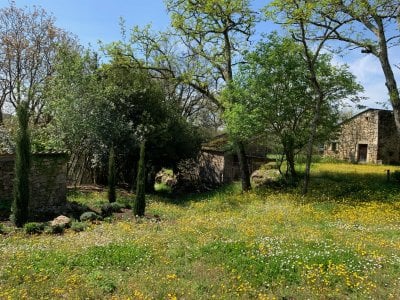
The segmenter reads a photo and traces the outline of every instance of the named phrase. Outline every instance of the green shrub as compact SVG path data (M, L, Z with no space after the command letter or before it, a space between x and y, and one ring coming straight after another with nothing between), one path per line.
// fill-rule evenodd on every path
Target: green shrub
M0 234L5 234L6 232L4 227L3 224L0 224Z
M397 170L392 173L392 177L396 182L400 183L400 171Z
M25 233L30 234L40 234L44 231L45 227L44 223L32 222L28 222L30 223L26 223L23 228L24 228Z
M80 217L80 221L92 221L101 220L102 218L101 216L94 212L87 212L83 213Z
M73 231L77 232L81 232L85 230L87 226L87 223L84 222L74 221L71 223L71 227L70 227Z
M120 212L123 207L120 203L114 202L112 203L107 203L103 205L102 204L101 211L101 215L104 217L110 216L113 214L111 213Z
M119 197L117 201L118 201L117 204L118 202L121 206L121 208L125 208L130 209L132 208L132 199L129 197L125 196L123 197Z
M63 234L65 229L65 226L63 225L56 225L54 226L50 226L46 227L45 232L49 234Z

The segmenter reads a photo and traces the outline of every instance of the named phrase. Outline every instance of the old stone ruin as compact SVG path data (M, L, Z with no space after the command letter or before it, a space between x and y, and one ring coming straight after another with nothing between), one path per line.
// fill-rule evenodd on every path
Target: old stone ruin
M30 200L29 205L30 219L40 220L48 217L52 217L57 215L65 209L66 205L67 168L68 158L68 154L63 152L61 153L34 153L32 156L32 162L30 174ZM16 157L12 154L0 154L0 208L2 218L8 218L13 197L14 165Z

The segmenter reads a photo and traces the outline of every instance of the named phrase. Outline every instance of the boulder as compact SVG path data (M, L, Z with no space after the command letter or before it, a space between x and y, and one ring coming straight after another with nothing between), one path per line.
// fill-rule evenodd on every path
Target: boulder
M261 186L278 183L281 179L281 175L279 171L275 169L263 170L260 170L262 169L254 171L251 175L251 179L253 183L256 187Z
M71 219L70 218L63 215L61 215L57 217L50 222L50 226L55 227L68 227L70 225L71 221Z

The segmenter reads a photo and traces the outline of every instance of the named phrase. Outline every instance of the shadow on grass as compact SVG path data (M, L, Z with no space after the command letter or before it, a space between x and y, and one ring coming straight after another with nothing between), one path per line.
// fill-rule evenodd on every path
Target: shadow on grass
M173 194L175 193L156 192L154 195L157 200L163 202L170 203L182 206L187 206L191 202L197 202L204 201L208 200L212 198L221 198L226 197L230 195L235 195L240 194L241 191L240 184L236 182L224 185L217 187L214 189L209 191L197 193L179 193Z
M368 202L373 201L388 202L399 201L400 185L397 181L391 180L387 180L386 174L371 174L349 173L340 173L323 171L311 177L311 181L309 194L317 200L319 199L323 200L326 199L341 202Z

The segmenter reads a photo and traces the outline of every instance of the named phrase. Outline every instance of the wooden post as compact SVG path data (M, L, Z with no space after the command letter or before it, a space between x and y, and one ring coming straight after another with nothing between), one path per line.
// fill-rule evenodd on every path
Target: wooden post
M388 183L390 180L390 170L388 170L390 169L386 170L387 180Z

